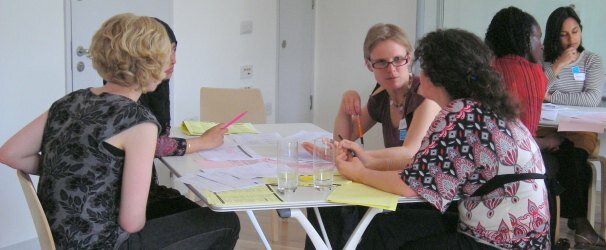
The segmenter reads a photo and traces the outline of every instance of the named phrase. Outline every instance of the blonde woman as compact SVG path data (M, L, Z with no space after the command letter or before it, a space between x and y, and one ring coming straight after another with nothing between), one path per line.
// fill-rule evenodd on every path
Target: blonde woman
M137 102L142 93L153 91L165 76L169 63L171 45L163 26L153 18L137 16L130 14L119 14L107 20L93 36L91 47L93 66L102 78L109 81L102 87L77 90L54 102L49 109L8 140L0 149L0 162L18 170L40 175L38 194L49 223L57 249L80 249L159 248L177 246L188 248L210 246L233 248L239 231L239 224L234 214L221 214L222 219L209 214L178 214L146 222L146 206L152 174L152 166L159 125L152 113ZM200 223L204 218L206 227Z

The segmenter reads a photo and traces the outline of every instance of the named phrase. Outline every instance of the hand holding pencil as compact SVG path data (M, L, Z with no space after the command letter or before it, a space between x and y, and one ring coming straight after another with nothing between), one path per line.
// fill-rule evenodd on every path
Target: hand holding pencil
M357 117L356 118L357 122L358 133L362 147L364 147L364 142L363 133L364 135L363 129L361 123L361 118L359 114L355 116Z

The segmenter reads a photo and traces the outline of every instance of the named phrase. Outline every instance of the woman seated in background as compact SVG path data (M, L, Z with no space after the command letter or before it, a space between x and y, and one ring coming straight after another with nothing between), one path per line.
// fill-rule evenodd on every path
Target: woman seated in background
M508 92L520 102L520 120L528 129L531 134L535 137L539 124L543 100L547 86L547 78L544 73L541 64L543 60L543 46L541 40L542 35L540 26L532 15L512 6L501 10L495 14L486 32L485 41L494 54L493 67L501 76ZM555 234L557 215L556 210L556 196L560 189L557 183L554 171L557 170L557 160L549 151L552 144L559 142L558 136L548 136L550 137L535 138L536 143L542 149L541 154L544 161L549 178L547 182L548 186L550 219L551 223L550 234L551 242L556 242Z
M420 149L403 171L378 171L366 168L357 157L350 158L345 150L337 156L337 167L340 173L350 179L385 191L407 197L419 196L438 210L444 212L455 198L460 197L458 232L447 227L427 223L422 213L398 212L380 214L375 217L365 232L358 247L364 249L490 249L497 248L546 249L550 248L549 235L549 216L546 187L543 179L545 171L539 149L526 128L518 119L518 109L507 93L499 76L491 67L492 54L489 48L476 36L466 31L450 29L430 32L419 43L414 55L421 68L419 94L437 102L442 108L424 138ZM340 145L347 150L351 143L345 142Z
M152 173L152 164L160 125L148 109L137 103L142 93L155 90L169 67L171 45L166 32L160 23L149 17L121 14L108 19L95 34L90 47L93 66L103 79L109 79L104 87L77 90L54 102L49 110L37 118L8 140L0 149L0 162L31 174L39 174L38 196L47 217L57 249L131 249L176 248L192 249L216 247L221 248L233 248L239 234L239 222L235 213L223 213L201 212L194 209L181 213L146 221L146 208Z
M582 45L582 22L572 7L560 7L552 12L547 20L544 44L544 54L545 62L543 66L549 81L545 101L557 104L594 107L600 104L604 82L604 73L600 56L584 49ZM556 177L565 190L561 194L561 216L568 219L568 226L575 231L575 241L577 247L594 246L606 247L606 242L595 231L587 219L588 191L592 178L592 171L587 161L589 155L595 151L598 144L597 134L590 132L558 132L554 129L539 129L537 137L555 137L559 138L550 147L554 156L558 159L558 166Z
M176 156L181 156L188 153L192 153L217 147L223 144L224 135L227 129L222 128L223 124L220 124L208 130L202 136L187 139L174 137L170 137L171 124L170 101L170 88L169 83L173 73L176 62L177 39L173 31L168 24L161 20L156 18L156 20L162 24L167 33L171 43L170 63L168 68L165 72L166 76L155 90L142 94L139 101L143 106L148 107L160 124L161 128L157 142L155 157ZM159 184L155 166L154 165L147 207L147 219L151 219L165 216L200 207L199 205L179 193L179 191Z
M364 43L363 51L365 64L368 70L373 73L377 83L366 105L360 108L360 97L358 93L352 90L345 92L335 122L333 136L335 140L347 139L352 140L359 138L358 121L362 127L363 131L367 131L378 122L382 124L384 145L386 149L370 151L364 151L360 146L351 148L364 163L366 167L382 170L401 169L405 164L419 148L423 137L440 108L435 102L426 99L416 93L419 83L418 78L412 76L410 71L412 52L412 47L405 33L397 25L380 23L373 26L368 30ZM342 249L351 233L365 212L366 207L332 207L319 209L331 243L334 249ZM315 227L319 229L316 216L312 209L308 209L308 218ZM311 249L312 243L307 239L306 248ZM310 152L312 145L303 145Z

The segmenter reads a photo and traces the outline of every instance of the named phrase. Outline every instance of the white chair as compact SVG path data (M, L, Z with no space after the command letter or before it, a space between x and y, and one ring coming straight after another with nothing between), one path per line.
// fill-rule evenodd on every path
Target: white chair
M266 116L265 107L260 90L255 88L216 88L202 87L200 90L200 120L216 122L227 122L234 117L242 112L247 111L249 112L238 122L266 123Z
M20 183L23 191L34 223L41 249L46 250L52 250L56 249L51 231L46 217L44 211L38 198L37 194L30 177L29 174L19 170L17 170L17 176Z
M599 141L598 146L590 156L589 155L588 162L592 170L592 179L589 190L588 199L588 219L591 225L595 228L595 207L597 195L596 189L597 175L597 168L600 167L602 176L601 181L601 229L596 229L597 233L601 233L602 237L606 237L606 171L606 158L600 155L599 154ZM599 166L595 163L599 161Z

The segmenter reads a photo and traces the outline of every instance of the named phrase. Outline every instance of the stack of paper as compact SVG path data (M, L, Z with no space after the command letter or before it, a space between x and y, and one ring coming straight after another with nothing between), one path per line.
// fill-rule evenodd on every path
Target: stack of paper
M382 191L359 183L352 182L338 187L327 197L327 201L331 202L349 204L365 206L378 208L388 210L395 211L398 201L399 196L397 195Z
M203 134L207 130L219 124L214 122L196 121L183 121L180 127L184 134L192 136L198 136ZM253 127L251 123L234 123L228 127L228 134L245 134L258 133L258 131Z
M267 162L261 162L252 164L234 167L204 169L196 174L185 175L179 179L183 182L209 191L216 192L239 189L263 185L262 178L269 177L275 177L276 175L275 167Z

